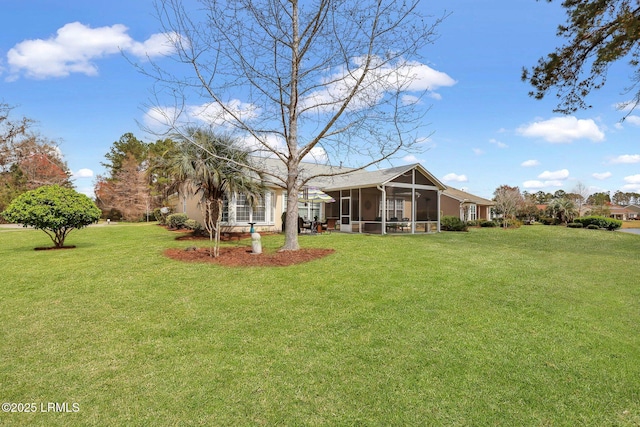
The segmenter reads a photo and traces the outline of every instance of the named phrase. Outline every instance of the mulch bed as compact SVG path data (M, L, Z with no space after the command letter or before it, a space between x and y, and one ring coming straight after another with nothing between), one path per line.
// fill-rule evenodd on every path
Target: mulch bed
M252 254L251 248L247 246L239 246L235 247L221 247L219 251L219 257L211 257L209 248L186 248L190 250L176 248L168 249L164 252L166 256L176 260L190 262L204 262L233 267L276 266L286 266L298 264L322 258L335 252L335 249L318 249L306 248L295 251L290 251L256 254Z
M54 247L56 246L48 247L37 247L33 249L37 251L48 250L56 250L69 249L73 249L77 247L74 245L68 245L70 246Z

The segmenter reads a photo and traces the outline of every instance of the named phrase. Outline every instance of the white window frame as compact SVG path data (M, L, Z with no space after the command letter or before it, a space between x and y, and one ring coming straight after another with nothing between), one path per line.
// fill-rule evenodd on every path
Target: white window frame
M477 205L475 204L474 204L469 205L468 217L469 215L468 221L473 221L477 220Z
M238 197L235 193L227 205L227 211L223 213L223 217L227 217L227 221L223 222L226 225L230 226L239 225L243 226L255 222L256 225L275 225L275 213L276 197L274 192L269 190L264 193L263 197L264 221L253 221L255 207L249 209L249 216L248 221L240 221L237 219L238 203Z
M389 221L391 217L392 218L398 218L398 221L401 221L405 216L405 200L402 198L386 198L385 210L386 210L385 214L392 212L396 214L395 216L393 215L387 217L385 221ZM383 199L379 198L379 216L383 218L382 209L382 200ZM393 209L390 209L390 206L393 206ZM400 215L396 215L399 213L400 211Z

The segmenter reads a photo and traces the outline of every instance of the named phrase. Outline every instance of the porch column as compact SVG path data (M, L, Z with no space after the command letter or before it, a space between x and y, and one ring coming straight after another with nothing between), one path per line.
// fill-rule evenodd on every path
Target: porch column
M441 211L440 202L441 194L442 190L437 190L437 231L438 233L441 232L440 221Z
M412 190L412 199L411 206L412 204L411 219L411 234L415 234L415 226L417 210L416 207L416 200L415 193L416 193L415 186L415 179L414 180L414 184ZM415 173L414 172L414 176L415 178Z
M377 187L381 192L382 196L381 207L382 212L381 213L381 234L386 234L386 189L384 185L381 187Z

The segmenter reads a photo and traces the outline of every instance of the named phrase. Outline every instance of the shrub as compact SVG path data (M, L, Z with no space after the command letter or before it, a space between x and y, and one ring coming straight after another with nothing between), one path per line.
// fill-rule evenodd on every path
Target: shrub
M188 215L184 213L173 213L175 214L168 215L167 218L167 224L170 228L174 229L178 229L186 227L185 226L185 224L188 219Z
M65 238L72 230L82 228L100 220L101 212L90 198L69 188L61 187L57 185L51 185L41 187L24 193L12 201L8 208L1 214L9 221L42 230L49 236L57 248L63 247Z
M571 223L568 223L567 226L569 228L583 228L583 224L575 222Z
M611 218L600 216L588 216L575 219L574 222L581 223L583 227L590 228L589 225L594 225L600 228L604 228L610 230L614 230L620 228L622 225L622 221Z
M457 217L453 216L443 216L440 221L441 223L441 230L446 231L467 231L467 226L464 221Z
M515 219L501 219L499 223L501 227L508 228L518 228L522 226L523 222L519 220Z
M590 229L599 229L601 228L594 224L590 224L585 228Z
M164 223L164 218L161 212L160 208L154 208L153 213L155 220L162 224Z
M153 209L153 214L156 220L162 225L166 225L167 223L167 217L170 213L170 209L166 207L162 208L158 208ZM163 210L165 210L164 214Z
M541 217L539 221L540 222L544 225L558 225L562 223L562 222L560 219L551 217Z
M472 221L467 221L466 223L468 227L475 227L480 225L480 221L474 220L470 220Z
M195 234L199 234L201 233L203 229L200 223L197 221L193 219L189 219L185 221L184 226L186 228L190 230Z
M480 227L495 227L498 225L493 221L483 220L479 222Z

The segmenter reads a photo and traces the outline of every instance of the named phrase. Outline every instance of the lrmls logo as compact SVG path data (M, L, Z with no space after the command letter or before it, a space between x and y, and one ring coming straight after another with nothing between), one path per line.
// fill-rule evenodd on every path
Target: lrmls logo
M80 407L78 403L74 403L70 404L67 402L58 403L60 402L47 402L46 404L41 402L40 409L41 412L47 412L74 413L80 411Z

